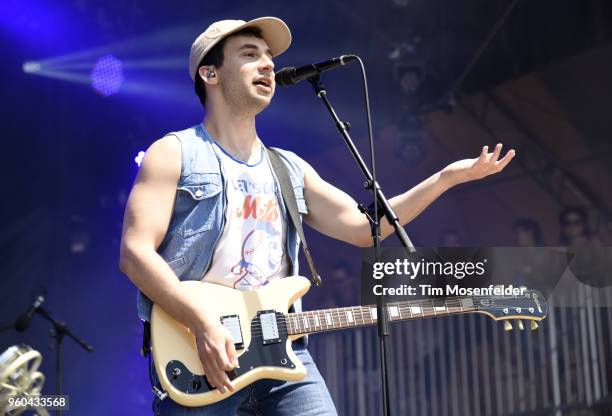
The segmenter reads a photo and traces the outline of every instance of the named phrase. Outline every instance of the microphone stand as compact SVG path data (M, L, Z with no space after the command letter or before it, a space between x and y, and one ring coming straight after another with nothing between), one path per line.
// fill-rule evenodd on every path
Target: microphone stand
M393 227L399 240L409 253L415 251L414 247L400 223L399 219L391 207L380 186L369 170L349 134L350 124L340 120L327 97L327 91L320 81L320 75L318 74L308 79L316 94L323 102L330 114L338 130L363 174L366 180L364 186L372 191L375 203L379 203L386 218ZM389 395L387 354L386 339L389 335L388 317L384 305L384 298L381 294L377 299L377 325L380 349L380 360L383 400L383 415L387 416L391 415L389 406L390 400ZM372 236L375 262L380 260L380 220L378 214L378 209L374 209L374 218L369 215L361 204L359 208L366 216L370 223Z
M52 324L51 336L55 339L56 359L56 395L62 395L62 343L65 335L71 338L84 349L89 352L93 352L93 347L72 333L72 332L67 326L65 322L58 321L52 317L51 313L42 307L38 307L35 312L42 316ZM57 415L61 416L61 410L57 410Z

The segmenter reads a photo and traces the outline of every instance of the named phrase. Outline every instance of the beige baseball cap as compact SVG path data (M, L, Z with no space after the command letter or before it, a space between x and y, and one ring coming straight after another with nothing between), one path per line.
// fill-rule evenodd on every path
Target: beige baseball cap
M198 66L205 55L221 40L231 34L248 27L256 27L261 29L263 38L268 45L274 57L279 55L288 49L291 42L291 34L289 28L281 19L274 17L261 17L249 21L239 20L226 20L218 21L212 24L201 34L196 39L192 45L189 60L189 70L192 80L195 81L195 77Z

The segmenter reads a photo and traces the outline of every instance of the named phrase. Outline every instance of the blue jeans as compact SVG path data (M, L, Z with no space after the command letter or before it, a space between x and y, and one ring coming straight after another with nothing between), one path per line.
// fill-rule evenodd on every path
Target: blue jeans
M292 382L265 379L260 380L241 390L224 400L210 405L196 408L182 406L173 401L169 397L161 401L156 396L153 402L154 416L180 416L184 415L197 416L303 416L338 416L335 407L325 383L305 346L299 342L294 342L293 347L296 354L307 369L307 375L302 381ZM160 387L155 371L152 370L153 382Z

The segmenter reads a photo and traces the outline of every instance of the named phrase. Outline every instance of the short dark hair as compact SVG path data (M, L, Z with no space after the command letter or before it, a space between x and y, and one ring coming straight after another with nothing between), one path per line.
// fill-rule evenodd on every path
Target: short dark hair
M517 219L513 224L512 228L514 232L521 230L527 231L531 233L533 237L535 245L540 246L544 245L544 241L542 232L539 223L535 220L531 218L523 217Z
M574 214L579 216L583 226L583 237L590 238L592 234L589 224L589 220L587 211L584 207L571 205L572 206L566 206L561 212L559 217L560 231L560 243L564 245L569 245L573 242L571 240L565 231L565 227L567 224L567 215Z
M200 62L196 69L194 86L196 95L198 96L203 107L205 107L206 97L206 93L204 81L199 74L200 67L205 66L214 66L219 69L223 64L224 56L223 50L228 39L235 36L250 36L263 39L262 30L257 27L247 27L224 38L220 41L209 51L205 55Z

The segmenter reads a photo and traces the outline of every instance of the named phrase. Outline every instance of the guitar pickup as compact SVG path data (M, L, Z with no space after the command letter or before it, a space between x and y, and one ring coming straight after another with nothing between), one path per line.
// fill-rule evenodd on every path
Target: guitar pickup
M244 349L244 344L239 315L227 315L220 318L221 323L228 331L234 342L235 349Z
M261 328L263 340L264 345L276 343L280 343L282 341L279 335L277 320L277 313L273 310L268 310L266 311L260 311L258 312Z

